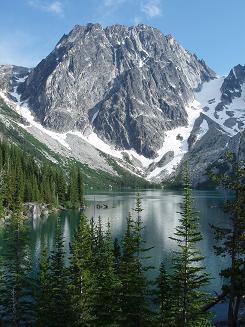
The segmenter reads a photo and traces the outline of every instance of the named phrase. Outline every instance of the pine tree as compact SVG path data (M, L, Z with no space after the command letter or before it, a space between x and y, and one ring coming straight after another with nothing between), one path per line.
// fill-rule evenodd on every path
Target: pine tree
M82 215L80 220L80 224L71 247L71 260L70 273L71 279L70 284L70 288L72 295L72 307L75 314L73 322L74 326L117 326L117 322L120 312L118 293L120 287L120 283L118 277L115 272L113 249L113 244L109 225L106 232L103 231L100 218L96 226L93 220L88 224L86 217Z
M171 280L170 275L166 272L164 263L162 261L160 268L159 275L157 278L156 283L157 289L155 293L156 295L156 303L159 307L158 313L157 316L157 325L160 327L170 326L172 325L173 317L171 317L171 313L169 311L170 308L172 303L171 302L171 296L173 292L171 285Z
M0 170L0 219L3 218L4 214L4 207L3 203L4 197L3 193L4 191L4 171L2 170Z
M120 312L120 305L118 295L119 290L121 285L119 279L118 275L116 273L114 264L115 260L113 252L113 244L111 235L110 224L108 223L106 234L102 231L101 219L99 217L99 221L96 230L96 245L95 250L93 256L94 258L96 282L95 289L96 289L95 298L95 314L96 316L95 325L108 326L118 326L118 319Z
M57 171L56 174L56 181L58 197L60 204L63 205L65 204L67 189L66 181L64 175L61 171Z
M36 294L35 298L36 302L36 315L37 313L36 322L36 326L38 327L49 326L51 319L52 321L52 316L50 316L51 294L50 276L49 274L50 270L50 266L49 261L48 252L46 248L45 247L42 251L40 260L39 265L39 270L36 283Z
M245 294L245 239L244 235L245 227L245 166L243 162L238 163L238 161L235 155L227 151L225 158L224 167L223 166L224 172L218 173L217 170L214 172L210 171L209 174L213 180L224 188L233 192L234 196L234 200L228 201L225 205L225 212L230 214L230 227L225 228L214 226L212 227L215 233L215 239L219 242L214 248L217 255L224 256L229 256L230 260L230 266L221 271L221 276L225 277L226 282L223 288L225 293L228 293L229 304L228 313L228 323L230 327L235 327L238 323L238 314L242 298Z
M19 149L14 145L10 145L5 142L0 140L0 168L3 178L3 184L2 199L3 207L8 210L14 210L12 206L15 202L17 197L22 202L32 202L36 201L45 203L55 207L66 204L77 209L83 200L83 180L81 171L75 164L71 166L69 176L66 175L62 168L44 159L40 161L36 158L35 161L31 155Z
M70 282L69 290L71 294L71 305L73 313L72 321L74 326L93 326L92 324L95 318L95 311L94 307L95 299L95 277L94 271L93 242L91 226L88 223L86 217L82 214L80 218L79 226L71 246L70 271Z
M127 228L122 243L122 254L120 262L120 280L122 285L121 294L122 322L122 326L151 326L152 322L152 314L149 309L149 304L148 302L150 293L149 284L145 276L145 272L153 267L143 265L142 262L150 257L146 255L149 250L143 247L144 243L142 235L143 226L140 214L142 210L140 196L138 195L137 197L135 210L137 214L135 221L130 214L127 216Z
M79 202L81 202L79 203L84 202L84 194L83 179L82 174L80 169L78 167L78 178L77 180L78 186Z
M113 247L114 259L114 268L117 275L119 274L120 265L121 257L121 249L120 244L117 238L115 238L113 246L114 248Z
M177 242L178 247L178 251L176 251L173 263L172 285L174 292L172 296L172 305L171 309L174 320L174 326L179 326L183 327L188 326L198 326L202 327L211 325L209 323L207 314L202 312L202 308L208 299L207 294L201 291L201 288L207 284L209 280L209 278L202 264L204 258L200 253L197 247L198 242L201 241L202 237L198 227L198 214L192 210L193 202L187 167L186 169L184 179L183 209L179 223L180 224L176 228L175 237L171 238Z
M69 195L69 199L71 208L78 208L80 204L79 192L78 181L78 174L77 169L74 168L76 167L72 167L70 174Z
M70 311L69 300L68 285L67 271L65 265L65 256L64 247L61 226L59 219L58 219L56 232L55 243L55 247L51 253L50 258L49 280L50 286L50 294L49 317L52 317L49 322L49 326L55 327L64 326L69 326L70 322Z
M5 222L4 233L4 248L2 252L2 276L0 288L1 295L2 319L6 324L10 324L12 326L21 326L19 325L32 326L34 317L33 311L32 290L32 282L29 276L30 262L28 238L28 230L25 217L23 215L20 210L15 210Z

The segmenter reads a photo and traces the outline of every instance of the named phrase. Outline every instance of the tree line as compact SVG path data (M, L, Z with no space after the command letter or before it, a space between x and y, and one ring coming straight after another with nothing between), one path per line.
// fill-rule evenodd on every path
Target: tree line
M152 281L147 278L146 272L154 268L149 263L152 248L147 248L143 238L142 203L138 194L134 210L128 214L126 228L121 240L112 238L110 223L103 227L101 219L88 219L82 213L79 225L70 246L69 265L65 261L64 243L60 221L58 219L54 247L50 253L43 243L37 276L33 277L30 273L30 252L28 240L29 231L20 203L5 222L4 231L4 248L1 252L0 305L0 318L3 326L110 326L168 326L187 327L198 326L203 327L211 325L208 309L216 300L202 290L209 282L210 278L205 269L202 255L199 250L198 244L202 238L198 225L198 214L193 208L192 192L187 171L184 178L183 203L179 223L172 238L177 243L177 249L173 255L171 269L167 271L163 261L160 267L158 277ZM244 260L245 244L244 233L245 229L244 184L245 169L234 162L234 157L230 156L227 161L231 174L217 174L210 170L210 176L227 188L235 191L235 199L227 203L226 208L230 214L231 220L230 227L225 229L213 225L214 233L218 243L215 248L217 255L227 255L232 260L228 268L220 273L227 278L222 294L229 302L228 313L229 326L238 326L238 310L245 292Z
M1 189L0 208L10 210L14 210L16 203L38 202L48 204L52 207L56 207L63 206L73 208L78 208L83 200L83 179L81 171L76 165L71 165L66 172L57 165L42 161L37 161L31 156L18 149L15 145L11 145L4 141L0 141L0 185Z

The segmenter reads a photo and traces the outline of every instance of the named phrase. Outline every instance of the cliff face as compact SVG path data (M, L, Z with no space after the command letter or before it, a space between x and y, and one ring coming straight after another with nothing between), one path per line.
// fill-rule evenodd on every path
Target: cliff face
M22 100L27 100L31 110L44 126L62 132L72 130L78 130L86 134L93 129L104 141L113 144L122 149L133 149L147 157L154 157L164 139L164 131L187 124L187 115L185 107L193 98L193 90L198 88L202 82L207 81L215 76L214 72L207 67L205 63L184 49L170 36L165 36L158 30L148 26L142 25L131 27L116 25L103 29L99 24L89 24L85 26L76 26L68 35L64 35L49 56L41 62L30 74L25 83L20 86L18 91L22 93Z

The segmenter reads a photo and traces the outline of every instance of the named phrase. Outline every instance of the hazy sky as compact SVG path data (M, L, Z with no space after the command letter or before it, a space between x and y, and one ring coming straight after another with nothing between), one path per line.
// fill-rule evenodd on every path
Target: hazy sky
M245 0L111 0L0 0L0 64L13 64L31 67L35 65L43 58L47 56L64 33L68 33L75 24L85 24L89 22L98 22L105 26L117 23L128 25L143 23L159 28L165 34L171 34L186 48L205 60L207 64L219 74L225 74L236 64L245 64Z

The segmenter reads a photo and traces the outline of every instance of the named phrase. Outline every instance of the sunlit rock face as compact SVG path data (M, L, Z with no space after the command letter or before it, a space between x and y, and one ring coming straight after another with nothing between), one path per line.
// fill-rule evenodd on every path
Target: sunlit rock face
M89 24L85 26L75 26L69 34L63 36L54 49L30 74L24 83L17 90L22 93L22 100L27 100L31 109L37 118L44 126L60 131L78 130L84 133L94 130L102 139L122 149L135 149L139 154L143 154L147 157L154 157L164 140L164 131L187 124L187 115L185 106L193 100L193 92L200 87L202 83L215 77L215 73L203 62L180 46L172 36L165 36L157 29L144 25L129 27L119 25L103 28L98 24Z
M28 130L40 141L46 144L55 152L72 157L97 169L101 169L115 174L114 168L109 163L107 156L112 157L123 167L152 181L178 180L184 161L188 160L192 182L195 186L207 181L206 171L209 164L219 160L227 150L237 153L240 160L244 159L245 153L244 129L245 125L245 66L236 65L226 77L218 77L204 62L184 49L171 35L165 36L157 29L144 25L130 27L119 25L104 28L98 24L88 24L84 26L76 25L69 34L63 36L52 52L33 69L13 66L0 66L0 93L6 101L10 100L17 105L18 110L28 122L30 126ZM107 157L101 156L102 151Z
M10 93L15 91L15 87L17 87L21 81L23 83L30 71L30 69L29 68L12 65L0 65L0 91L4 92L8 92Z
M192 180L195 186L199 184L207 181L208 177L205 173L210 163L217 162L224 157L225 152L229 151L235 154L238 161L242 162L245 157L245 66L236 65L229 73L226 77L221 77L213 80L207 83L204 83L200 91L195 94L196 99L199 103L200 108L202 112L195 122L191 133L188 139L189 147L188 151L185 155L184 160L188 160L190 168Z

